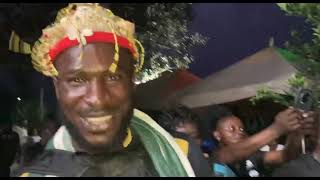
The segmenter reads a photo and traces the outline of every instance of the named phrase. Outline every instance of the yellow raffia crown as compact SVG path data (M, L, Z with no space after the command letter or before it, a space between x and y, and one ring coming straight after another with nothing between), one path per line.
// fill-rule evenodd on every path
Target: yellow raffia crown
M133 56L137 63L135 72L139 72L143 66L144 60L144 49L140 42L135 39L135 29L134 24L119 17L114 15L109 9L104 8L97 3L72 3L58 12L55 22L44 29L42 35L32 48L31 52L32 62L33 65L36 70L43 73L44 75L53 77L58 75L58 72L55 68L49 55L50 49L58 42L67 36L71 40L77 39L81 48L87 43L85 37L86 36L91 36L95 32L109 32L114 34L115 48L114 61L108 69L113 73L116 71L119 60L119 49L117 41L117 35L126 38L131 44L136 52ZM12 32L9 44L9 50L16 52L18 51L19 47L25 47L19 51L21 53L27 54L25 46L28 46L23 42L19 44L24 44L24 46L14 46L21 39L13 32ZM139 53L137 46L139 46L141 52ZM81 53L79 58L81 59L83 53Z

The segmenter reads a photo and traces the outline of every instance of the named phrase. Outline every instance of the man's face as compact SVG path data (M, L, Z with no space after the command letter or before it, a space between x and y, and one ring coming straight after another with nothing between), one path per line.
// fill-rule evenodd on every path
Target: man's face
M240 119L235 116L228 116L230 117L225 117L218 125L216 130L213 135L218 140L220 144L225 145L227 145L240 142L242 140L246 137L246 131L245 133L243 124Z
M114 74L107 70L114 60L114 45L105 43L93 43L86 45L83 49L82 59L79 59L81 50L78 46L66 50L59 55L55 61L55 66L59 73L58 77L54 78L54 82L57 98L65 117L65 123L72 137L81 148L92 149L94 151L103 149L108 150L114 145L120 143L124 137L125 131L133 112L132 104L133 78L133 60L131 54L125 49L120 48L119 54L120 58L117 70Z
M201 144L201 140L200 133L196 124L188 122L184 122L186 123L183 123L176 127L176 131L182 133L186 134L191 138L198 144L200 145Z

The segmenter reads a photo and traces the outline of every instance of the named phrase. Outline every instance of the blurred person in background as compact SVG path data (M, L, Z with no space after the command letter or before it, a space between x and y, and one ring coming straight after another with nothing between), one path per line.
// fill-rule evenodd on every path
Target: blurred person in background
M297 132L298 129L302 128L302 125L308 123L308 118L303 117L300 111L290 107L290 108L278 113L274 119L274 121L269 127L251 136L248 136L242 121L225 108L221 108L221 112L216 121L212 123L211 128L212 134L217 141L219 141L219 148L214 151L212 155L212 161L223 165L232 170L234 176L248 177L267 176L265 169L266 166L278 166L292 159L296 158L299 152L301 152L301 146L299 146L294 138L293 132ZM265 152L259 150L260 148L272 142L283 135L288 135L286 146L283 150L277 151L278 150ZM312 113L310 112L307 117L312 118Z

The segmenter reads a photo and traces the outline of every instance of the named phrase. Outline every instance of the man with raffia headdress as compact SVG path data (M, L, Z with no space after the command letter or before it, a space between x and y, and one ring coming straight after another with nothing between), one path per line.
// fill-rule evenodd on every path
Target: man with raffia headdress
M111 11L96 4L88 3L77 3L60 10L54 23L43 30L43 34L30 50L33 67L45 75L52 77L54 84L57 99L64 114L63 124L46 146L46 151L28 167L22 167L17 176L27 177L34 176L198 176L210 176L210 170L206 163L201 165L191 160L196 156L202 158L201 152L195 150L190 141L174 138L152 120L149 116L138 110L133 108L132 96L134 88L134 74L141 69L144 57L144 51L142 46L134 37L134 24L115 16ZM13 47L23 47L23 53L28 53L27 45L23 43L18 46L12 35L10 43L11 51L20 52Z

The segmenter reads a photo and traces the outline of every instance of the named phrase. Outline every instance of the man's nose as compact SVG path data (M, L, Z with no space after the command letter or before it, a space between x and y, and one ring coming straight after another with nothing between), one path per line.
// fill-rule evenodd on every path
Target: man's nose
M98 79L96 79L91 81L88 88L87 93L85 97L86 103L93 107L97 109L101 109L105 106L108 94L105 87L104 86L103 82L102 82Z

